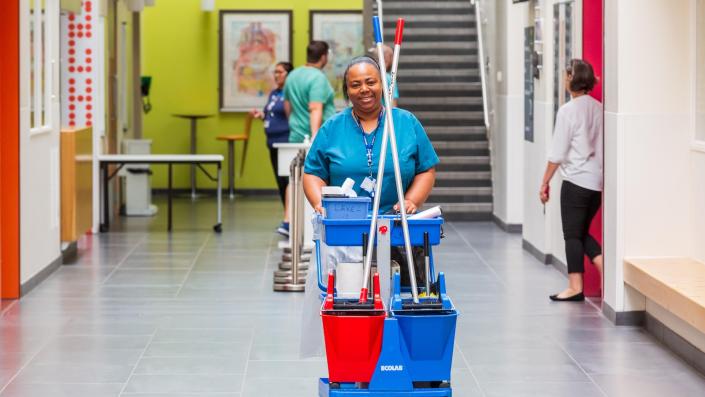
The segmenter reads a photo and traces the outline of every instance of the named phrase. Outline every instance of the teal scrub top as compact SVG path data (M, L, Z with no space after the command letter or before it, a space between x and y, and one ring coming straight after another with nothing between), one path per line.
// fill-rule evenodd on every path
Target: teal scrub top
M306 158L304 172L321 178L330 186L341 186L347 177L355 180L355 192L362 197L370 197L369 193L360 187L365 178L370 176L367 158L367 150L362 130L358 125L352 114L352 108L347 108L325 122L317 134ZM421 124L413 114L403 109L393 108L393 115L403 188L405 193L416 175L435 166L440 161L431 143ZM380 201L380 212L387 212L398 202L394 176L393 162L391 152L391 144L388 144L384 177ZM376 179L379 163L385 117L383 117L377 130L366 136L368 145L372 146L372 178Z
M319 102L323 104L322 123L334 115L336 111L334 103L334 98L335 94L326 76L320 69L308 66L303 66L295 69L288 75L283 92L284 99L290 102L291 108L291 113L289 117L289 142L296 143L300 143L304 141L306 135L311 135L309 104L312 102Z

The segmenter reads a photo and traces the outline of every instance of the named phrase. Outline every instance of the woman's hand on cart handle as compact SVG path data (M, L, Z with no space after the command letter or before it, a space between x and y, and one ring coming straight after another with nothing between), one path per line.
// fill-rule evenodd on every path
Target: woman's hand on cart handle
M415 204L412 200L406 199L404 201L406 212L408 214L412 214L417 212L418 208L417 204ZM400 212L400 207L398 202L397 204L395 204L393 208L396 212Z

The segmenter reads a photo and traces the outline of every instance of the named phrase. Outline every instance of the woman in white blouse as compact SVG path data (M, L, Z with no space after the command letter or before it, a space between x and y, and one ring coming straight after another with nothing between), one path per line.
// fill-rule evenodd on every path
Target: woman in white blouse
M561 292L550 296L551 301L584 301L583 291L584 255L588 256L602 274L603 257L600 245L589 233L589 228L593 218L601 206L603 182L603 111L601 103L588 95L597 82L592 66L584 61L575 59L570 61L565 74L566 89L571 94L571 100L560 108L557 114L553 140L546 169L540 191L540 201L545 204L549 199L549 182L559 167L563 178L561 190L561 214L569 277L569 286Z

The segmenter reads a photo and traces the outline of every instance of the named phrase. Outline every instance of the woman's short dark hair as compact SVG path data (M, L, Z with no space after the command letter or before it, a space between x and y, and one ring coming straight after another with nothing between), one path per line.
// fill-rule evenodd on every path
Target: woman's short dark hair
M583 92L588 93L593 89L597 82L593 68L589 63L580 59L572 59L569 63L566 69L567 74L570 76L570 90L574 92Z
M327 54L329 50L329 46L327 42L323 41L311 41L307 47L307 62L311 63L315 63L319 61L323 56Z
M374 59L368 56L359 56L352 59L347 66L344 72L343 79L343 94L345 99L348 100L349 98L348 96L347 83L349 71L354 65L361 64L369 64L374 66L377 71L381 74L380 69L379 63Z
M287 74L291 72L294 68L294 66L289 62L280 62L275 66L281 66L287 73Z

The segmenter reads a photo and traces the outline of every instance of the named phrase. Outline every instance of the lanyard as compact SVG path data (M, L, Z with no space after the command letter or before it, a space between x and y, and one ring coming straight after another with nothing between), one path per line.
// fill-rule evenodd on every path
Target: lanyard
M265 113L272 113L269 115L273 116L272 110L275 105L280 98L280 95L278 94L273 94L270 101L265 108Z
M365 133L359 120L353 111L353 118L356 124L359 128L363 139L366 151L367 159L367 163L369 170L369 177L372 178L373 176L372 168L373 162L372 156L374 144L376 139L377 133L382 122L382 118L384 114L384 109L380 113L378 120L378 123L374 131L369 134ZM370 143L368 143L367 136L372 135L372 139Z

